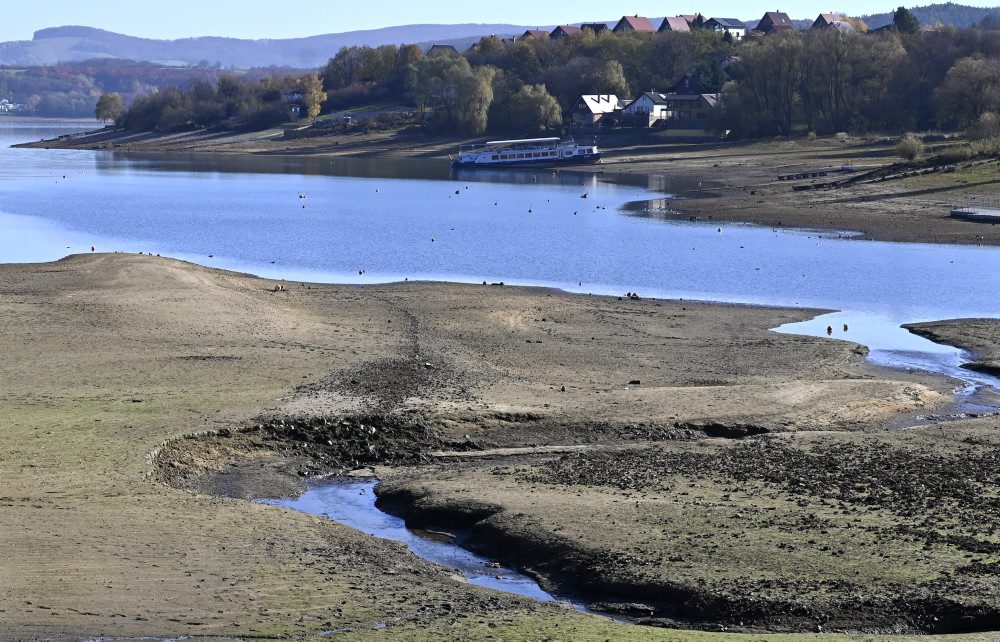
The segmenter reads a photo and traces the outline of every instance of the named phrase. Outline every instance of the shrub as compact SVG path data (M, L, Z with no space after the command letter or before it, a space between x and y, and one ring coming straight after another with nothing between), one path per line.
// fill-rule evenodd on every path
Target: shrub
M914 134L906 134L899 142L896 147L896 153L900 158L908 161L912 161L922 155L924 150L924 145L922 140Z
M978 155L989 157L996 157L1000 156L1000 134L991 138L986 138L973 142L973 148Z
M979 118L977 122L970 127L968 134L971 139L976 140L980 140L996 138L1000 137L1000 115L993 112L985 112Z
M942 164L953 164L963 162L969 160L975 156L976 152L970 145L953 145L944 148L935 155L934 160Z

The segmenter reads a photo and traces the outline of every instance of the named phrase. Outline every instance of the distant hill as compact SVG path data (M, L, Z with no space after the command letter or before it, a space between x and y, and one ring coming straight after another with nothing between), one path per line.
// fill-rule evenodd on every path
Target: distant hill
M106 58L134 60L181 66L220 66L226 68L277 67L311 68L322 66L343 47L352 45L417 44L426 48L435 43L456 45L461 51L485 35L495 34L506 37L519 34L530 28L552 29L555 25L473 24L444 25L436 24L421 24L321 35L303 38L251 40L217 37L200 37L175 40L157 40L134 37L85 26L65 26L38 30L32 40L0 43L0 66L28 67ZM962 28L977 24L989 14L1000 16L1000 8L979 8L947 3L909 9L924 25L933 25L939 22ZM872 28L891 23L892 13L863 16ZM808 27L816 16L791 16L799 29ZM760 16L745 21L749 28L755 27ZM663 18L650 18L658 26ZM614 26L616 20L607 23Z
M984 8L966 6L949 2L921 7L909 8L910 12L920 21L921 25L932 26L938 24L951 25L957 28L965 28L979 24L987 16L992 15L1000 18L1000 7ZM881 27L892 23L893 13L876 14L861 17L872 28Z
M280 40L247 40L217 37L202 37L173 40L157 40L140 38L89 27L68 26L45 29L36 32L32 40L0 43L0 66L40 66L102 58L117 58L177 65L220 65L224 67L246 68L272 65L305 68L322 66L344 46L415 43L429 45L434 43L467 45L485 35L493 34L509 36L523 32L527 27L505 24L461 24L457 25L411 25Z

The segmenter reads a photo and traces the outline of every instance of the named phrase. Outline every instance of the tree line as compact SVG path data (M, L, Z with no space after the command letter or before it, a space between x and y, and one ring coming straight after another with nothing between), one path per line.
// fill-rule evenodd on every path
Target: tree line
M1000 112L1000 31L976 28L961 30L942 28L930 32L890 30L873 34L827 30L813 30L754 40L741 46L738 59L727 69L732 79L723 86L721 125L747 137L813 132L819 134L874 131L894 132L940 128L952 129L973 126L984 114Z
M308 88L310 113L380 105L411 104L425 126L442 133L477 135L487 132L532 133L563 128L565 115L581 94L614 94L627 99L650 90L665 91L685 78L688 92L721 94L721 107L710 125L741 137L876 131L884 132L971 127L1000 113L1000 31L987 25L962 30L945 27L923 33L910 13L901 8L895 17L895 28L872 33L837 28L785 33L735 42L713 31L581 34L559 39L522 38L513 41L487 36L466 52L428 55L415 45L343 48L318 73L290 74L253 80L222 75L217 81L197 80L184 89L165 89L136 99L116 120L129 127L159 129L209 127L227 121L246 127L265 127L288 119L281 95Z

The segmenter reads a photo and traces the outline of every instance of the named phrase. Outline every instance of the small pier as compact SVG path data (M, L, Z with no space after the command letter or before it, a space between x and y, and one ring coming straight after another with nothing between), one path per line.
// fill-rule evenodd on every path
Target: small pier
M969 203L963 206L953 207L951 211L951 217L966 220L978 222L1000 223L1000 198L972 198Z

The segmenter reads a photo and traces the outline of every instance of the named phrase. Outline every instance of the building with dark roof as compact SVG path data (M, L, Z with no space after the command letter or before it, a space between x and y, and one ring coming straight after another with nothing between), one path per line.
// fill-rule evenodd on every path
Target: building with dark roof
M558 39L581 34L582 32L582 28L570 25L561 25L563 26L558 26L548 35L552 39Z
M765 35L771 35L777 33L787 32L796 30L793 22L785 12L766 12L754 30Z
M581 29L588 29L592 31L595 35L600 34L609 30L609 26L605 23L584 23L581 25Z
M713 17L703 23L703 29L729 34L734 41L740 41L744 39L747 33L747 27L742 21L728 18L717 18Z

